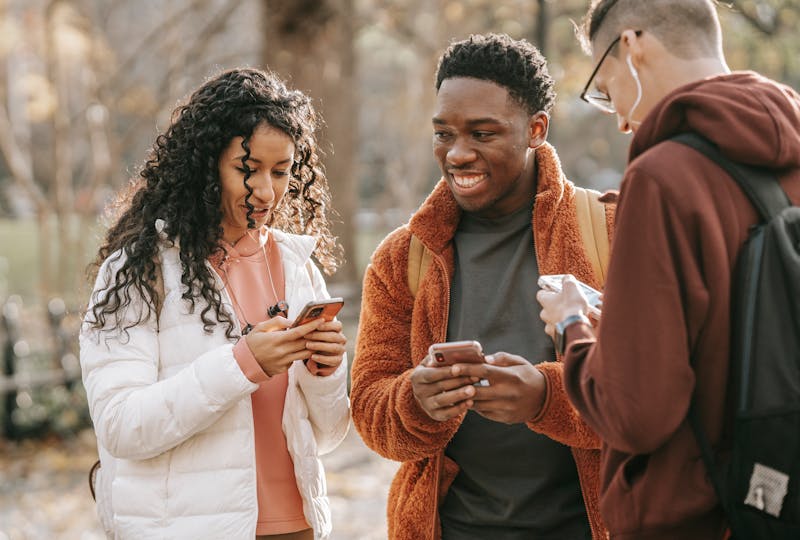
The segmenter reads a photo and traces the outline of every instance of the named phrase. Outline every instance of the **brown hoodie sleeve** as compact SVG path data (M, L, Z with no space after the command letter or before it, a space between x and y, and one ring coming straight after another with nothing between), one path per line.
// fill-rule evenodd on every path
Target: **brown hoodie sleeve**
M569 396L584 419L612 448L634 454L646 454L652 452L670 438L684 420L694 386L694 376L689 360L688 344L695 338L686 331L707 317L708 296L695 255L699 249L698 215L681 210L689 205L677 203L698 196L692 193L679 193L669 180L647 176L635 168L629 170L616 219L616 231L597 342L587 325L573 325L567 332L569 346L565 359L564 385ZM695 306L693 313L686 313L683 307L688 303Z
M411 346L412 314L414 300L408 287L407 277L409 234L406 229L400 229L392 234L378 247L365 274L358 335L352 371L351 401L354 425L368 446L386 458L401 461L415 460L434 455L441 451L460 425L461 416L442 423L431 419L421 408L413 396L410 377L414 367L424 356L424 348L413 355Z
M545 401L538 415L526 423L530 429L571 447L583 449L599 449L602 441L580 415L569 399L564 386L564 365L561 361L540 363L535 366L544 375L546 383ZM572 191L568 189L570 205L563 203L550 209L554 217L544 221L540 227L548 232L538 231L538 237L547 239L549 248L543 251L543 273L573 273L579 279L599 289L603 289L603 278L593 272L593 268L584 254L574 248L582 242L580 233L577 228ZM602 195L600 199L605 205L606 229L610 244L613 237L618 192L610 191ZM547 215L548 206L538 208Z

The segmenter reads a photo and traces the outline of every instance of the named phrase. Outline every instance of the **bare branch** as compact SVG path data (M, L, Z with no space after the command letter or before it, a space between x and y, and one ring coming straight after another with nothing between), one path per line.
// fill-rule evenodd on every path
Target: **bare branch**
M780 27L780 22L778 18L774 18L770 23L765 22L763 19L756 14L748 11L740 0L728 0L723 4L727 4L734 12L739 14L743 18L752 26L757 30L766 35L771 36L776 34Z
M134 63L138 61L143 51L157 41L157 37L167 29L173 26L186 16L187 13L197 10L201 5L206 4L209 0L192 0L181 9L166 18L159 24L152 28L151 30L129 56L120 65L117 69L114 75L99 85L99 90L102 92L116 85L123 76L129 72Z
M15 140L13 134L12 126L5 108L0 106L0 147L13 178L26 190L35 203L38 208L42 209L47 207L47 199L44 193L35 181L31 161L27 159L24 153Z

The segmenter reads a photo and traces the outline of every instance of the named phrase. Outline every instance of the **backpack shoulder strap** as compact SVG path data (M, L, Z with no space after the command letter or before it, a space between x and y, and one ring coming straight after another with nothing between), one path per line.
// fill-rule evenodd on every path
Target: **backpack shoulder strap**
M745 193L758 212L763 221L768 221L788 207L793 205L773 174L764 169L747 166L732 161L723 155L717 146L706 138L696 133L690 132L674 136L670 140L686 145L696 150L719 165L732 177Z
M577 215L583 246L595 272L601 283L605 283L608 265L610 247L608 237L605 205L599 201L600 193L594 190L575 187L575 195Z
M415 297L419 286L420 279L426 272L430 264L432 257L431 251L423 245L419 238L412 234L410 240L408 259L408 285L413 297Z

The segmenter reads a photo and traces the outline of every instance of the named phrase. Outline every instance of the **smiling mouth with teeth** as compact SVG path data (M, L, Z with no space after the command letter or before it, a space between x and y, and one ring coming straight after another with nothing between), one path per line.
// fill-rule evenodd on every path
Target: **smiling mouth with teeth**
M484 172L480 174L471 174L467 175L451 174L452 179L457 186L461 188L469 188L473 187L479 183L487 178L487 176Z
M258 215L265 214L269 212L269 208L253 208L251 215ZM243 208L247 213L247 207L245 206Z

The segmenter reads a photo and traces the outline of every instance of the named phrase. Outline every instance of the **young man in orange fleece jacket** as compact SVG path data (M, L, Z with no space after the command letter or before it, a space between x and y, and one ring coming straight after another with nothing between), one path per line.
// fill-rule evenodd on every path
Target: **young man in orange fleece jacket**
M800 204L800 97L794 90L752 72L730 73L723 55L720 24L712 0L604 0L594 3L584 25L597 67L583 95L606 112L616 114L621 131L634 131L621 191L602 317L596 339L592 328L579 322L564 323L587 308L576 287L567 281L562 294L540 293L545 321L561 328L568 346L565 358L565 385L573 403L603 440L603 479L601 508L613 538L624 540L719 540L727 535L724 517L687 417L693 395L699 420L714 449L724 457L731 441L725 432L733 413L728 401L731 330L731 292L734 263L750 229L758 220L757 212L734 180L717 164L691 148L669 139L683 132L697 133L712 141L729 160L771 170L794 205Z
M537 315L536 284L539 274L571 273L598 288L601 284L582 245L575 204L575 187L563 176L556 152L545 142L554 95L544 58L531 44L501 35L475 36L451 45L440 60L436 80L437 98L433 120L433 149L444 176L408 224L391 233L376 250L365 276L359 334L352 372L352 405L354 424L367 444L381 455L403 463L390 489L388 508L389 537L394 540L554 538L572 540L607 537L597 509L599 442L568 402L562 384L562 367ZM426 352L432 343L475 338L488 354L486 364L431 367ZM412 233L432 254L432 262L413 295L408 284L408 253ZM606 213L610 230L613 204ZM472 385L483 378L489 386Z

